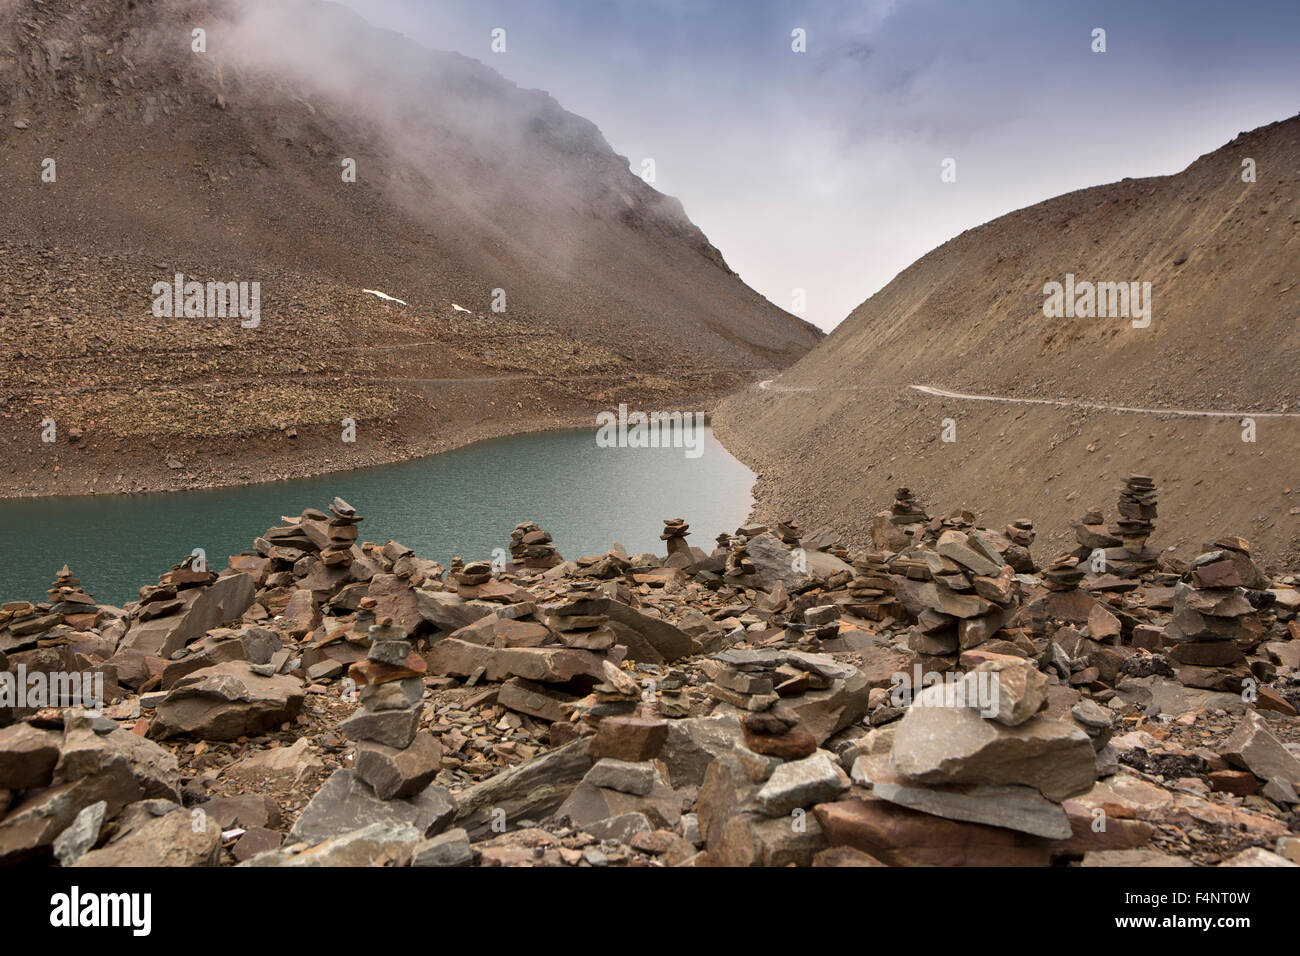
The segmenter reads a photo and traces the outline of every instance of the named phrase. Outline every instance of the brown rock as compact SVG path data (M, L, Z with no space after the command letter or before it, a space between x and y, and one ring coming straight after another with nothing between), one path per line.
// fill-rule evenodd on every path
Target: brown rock
M1050 860L1049 843L1041 839L1001 828L944 819L867 797L817 805L813 811L831 846L851 846L889 865L904 866L1047 866Z
M615 716L602 719L588 751L590 758L597 759L606 757L635 762L655 759L667 739L669 728L667 721L652 718Z

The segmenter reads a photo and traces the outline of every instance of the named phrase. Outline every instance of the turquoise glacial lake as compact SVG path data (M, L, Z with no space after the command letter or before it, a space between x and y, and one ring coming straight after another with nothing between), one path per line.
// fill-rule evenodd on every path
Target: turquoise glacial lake
M681 448L601 448L594 429L531 434L486 441L423 459L305 479L210 490L145 494L0 500L0 600L39 600L65 561L99 603L119 605L137 597L137 592L197 548L203 548L213 569L225 568L227 556L252 548L252 540L287 515L296 515L309 506L326 510L335 494L349 501L363 517L360 539L379 542L395 539L425 557L447 564L454 554L469 560L491 558L493 548L508 547L511 529L520 521L535 521L553 534L556 547L567 558L603 553L618 541L632 553L665 551L658 538L664 518L684 517L691 525L690 542L709 553L718 534L742 526L751 508L754 475L705 430L703 452L693 459Z

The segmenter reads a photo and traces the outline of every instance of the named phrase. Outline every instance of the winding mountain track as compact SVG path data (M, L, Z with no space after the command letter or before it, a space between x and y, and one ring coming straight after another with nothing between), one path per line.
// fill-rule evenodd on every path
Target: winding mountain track
M949 390L931 386L913 384L909 388L931 396L955 400L995 402L1013 404L1044 405L1130 413L1166 415L1181 417L1262 418L1300 418L1300 412L1291 412L1204 410L1171 408L1151 408L1115 405L1069 400L1019 398L968 393ZM824 390L859 390L850 386L820 388L812 386L785 386L776 384L772 378L758 383L759 390L782 392L810 392Z

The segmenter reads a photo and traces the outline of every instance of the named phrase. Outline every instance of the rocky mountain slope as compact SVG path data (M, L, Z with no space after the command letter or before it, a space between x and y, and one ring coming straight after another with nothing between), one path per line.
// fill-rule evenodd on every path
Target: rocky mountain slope
M1114 183L1059 196L965 232L922 258L851 314L821 345L764 389L751 388L725 402L714 422L723 441L760 472L760 518L792 513L835 528L859 543L868 539L872 515L887 505L895 485L908 485L938 510L981 501L997 523L1029 513L1057 538L1090 506L1106 504L1129 471L1152 475L1173 518L1161 521L1153 546L1197 545L1206 531L1248 531L1261 554L1279 560L1300 553L1300 324L1300 289L1294 269L1300 258L1300 116L1244 134L1175 175ZM1132 317L1047 317L1044 286L1071 274L1080 282L1151 282L1151 318L1147 327L1135 327ZM1188 416L1108 411L1085 405L1259 413L1252 437L1236 415ZM1064 401L1059 405L954 399L918 392L913 384L1001 398ZM1255 182L1242 181L1245 161L1253 161ZM1195 513L1202 521L1194 527L1178 517Z
M41 602L4 601L0 614L0 864L87 866L836 866L1292 866L1300 864L1300 598L1295 571L1269 576L1254 562L1249 541L1227 535L1204 554L1151 555L1136 538L1124 542L1104 575L1079 568L1100 531L1081 525L1070 560L1043 560L1031 522L988 529L964 517L932 517L904 489L873 550L851 549L792 523L744 526L709 553L690 544L683 519L664 522L665 554L611 551L566 561L545 529L523 521L508 536L509 561L432 562L396 541L366 542L363 517L344 499L282 519L218 572L187 557L121 607L100 604L64 566Z
M740 281L678 203L635 177L591 122L567 112L544 92L520 89L477 60L426 50L329 3L215 0L3 0L0 23L0 439L11 452L0 492L33 494L182 487L314 472L425 453L479 437L591 419L591 412L624 400L647 407L690 407L795 360L821 337L814 328L774 307ZM256 328L230 317L156 317L154 285L180 273L190 282L260 282L260 315ZM341 441L343 418L357 421L357 442ZM56 441L41 442L45 418L56 423Z

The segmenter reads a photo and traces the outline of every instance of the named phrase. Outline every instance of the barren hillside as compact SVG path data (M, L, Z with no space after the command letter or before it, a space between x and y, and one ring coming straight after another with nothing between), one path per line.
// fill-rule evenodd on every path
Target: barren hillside
M895 486L910 486L934 514L977 502L992 507L991 522L1024 516L1058 536L1092 504L1114 521L1117 488L1130 471L1151 474L1159 487L1160 511L1153 546L1194 548L1213 533L1237 532L1275 559L1300 552L1300 288L1295 275L1300 252L1300 116L1246 133L1173 176L1123 181L1060 196L967 231L923 257L850 315L821 345L764 389L750 388L724 402L715 423L724 442L760 471L760 517L795 514L806 523L831 525L859 543L867 539L872 514L888 506ZM1046 317L1044 287L1071 274L1080 282L1151 282L1150 326L1137 328L1130 317ZM1117 412L1084 405L1285 414L1255 418L1255 441L1247 443L1239 417ZM1004 398L1064 401L1055 405L945 398L916 391L912 385ZM1242 182L1243 160L1254 160L1256 182ZM951 442L943 441L944 419L952 419Z
M648 407L695 407L797 358L821 337L814 328L776 308L742 283L677 202L641 182L589 121L567 112L545 93L520 89L477 60L426 50L328 3L201 0L0 0L0 439L8 450L0 493L39 494L177 487L271 478L407 457L481 437L591 419L592 411L624 400ZM235 317L155 317L153 287L178 275L197 282L260 282L260 323L248 329ZM339 441L344 418L357 421L357 443ZM57 424L57 441L41 442L45 418ZM193 30L204 29L205 52L194 50ZM344 181L344 160L355 161L355 182Z

